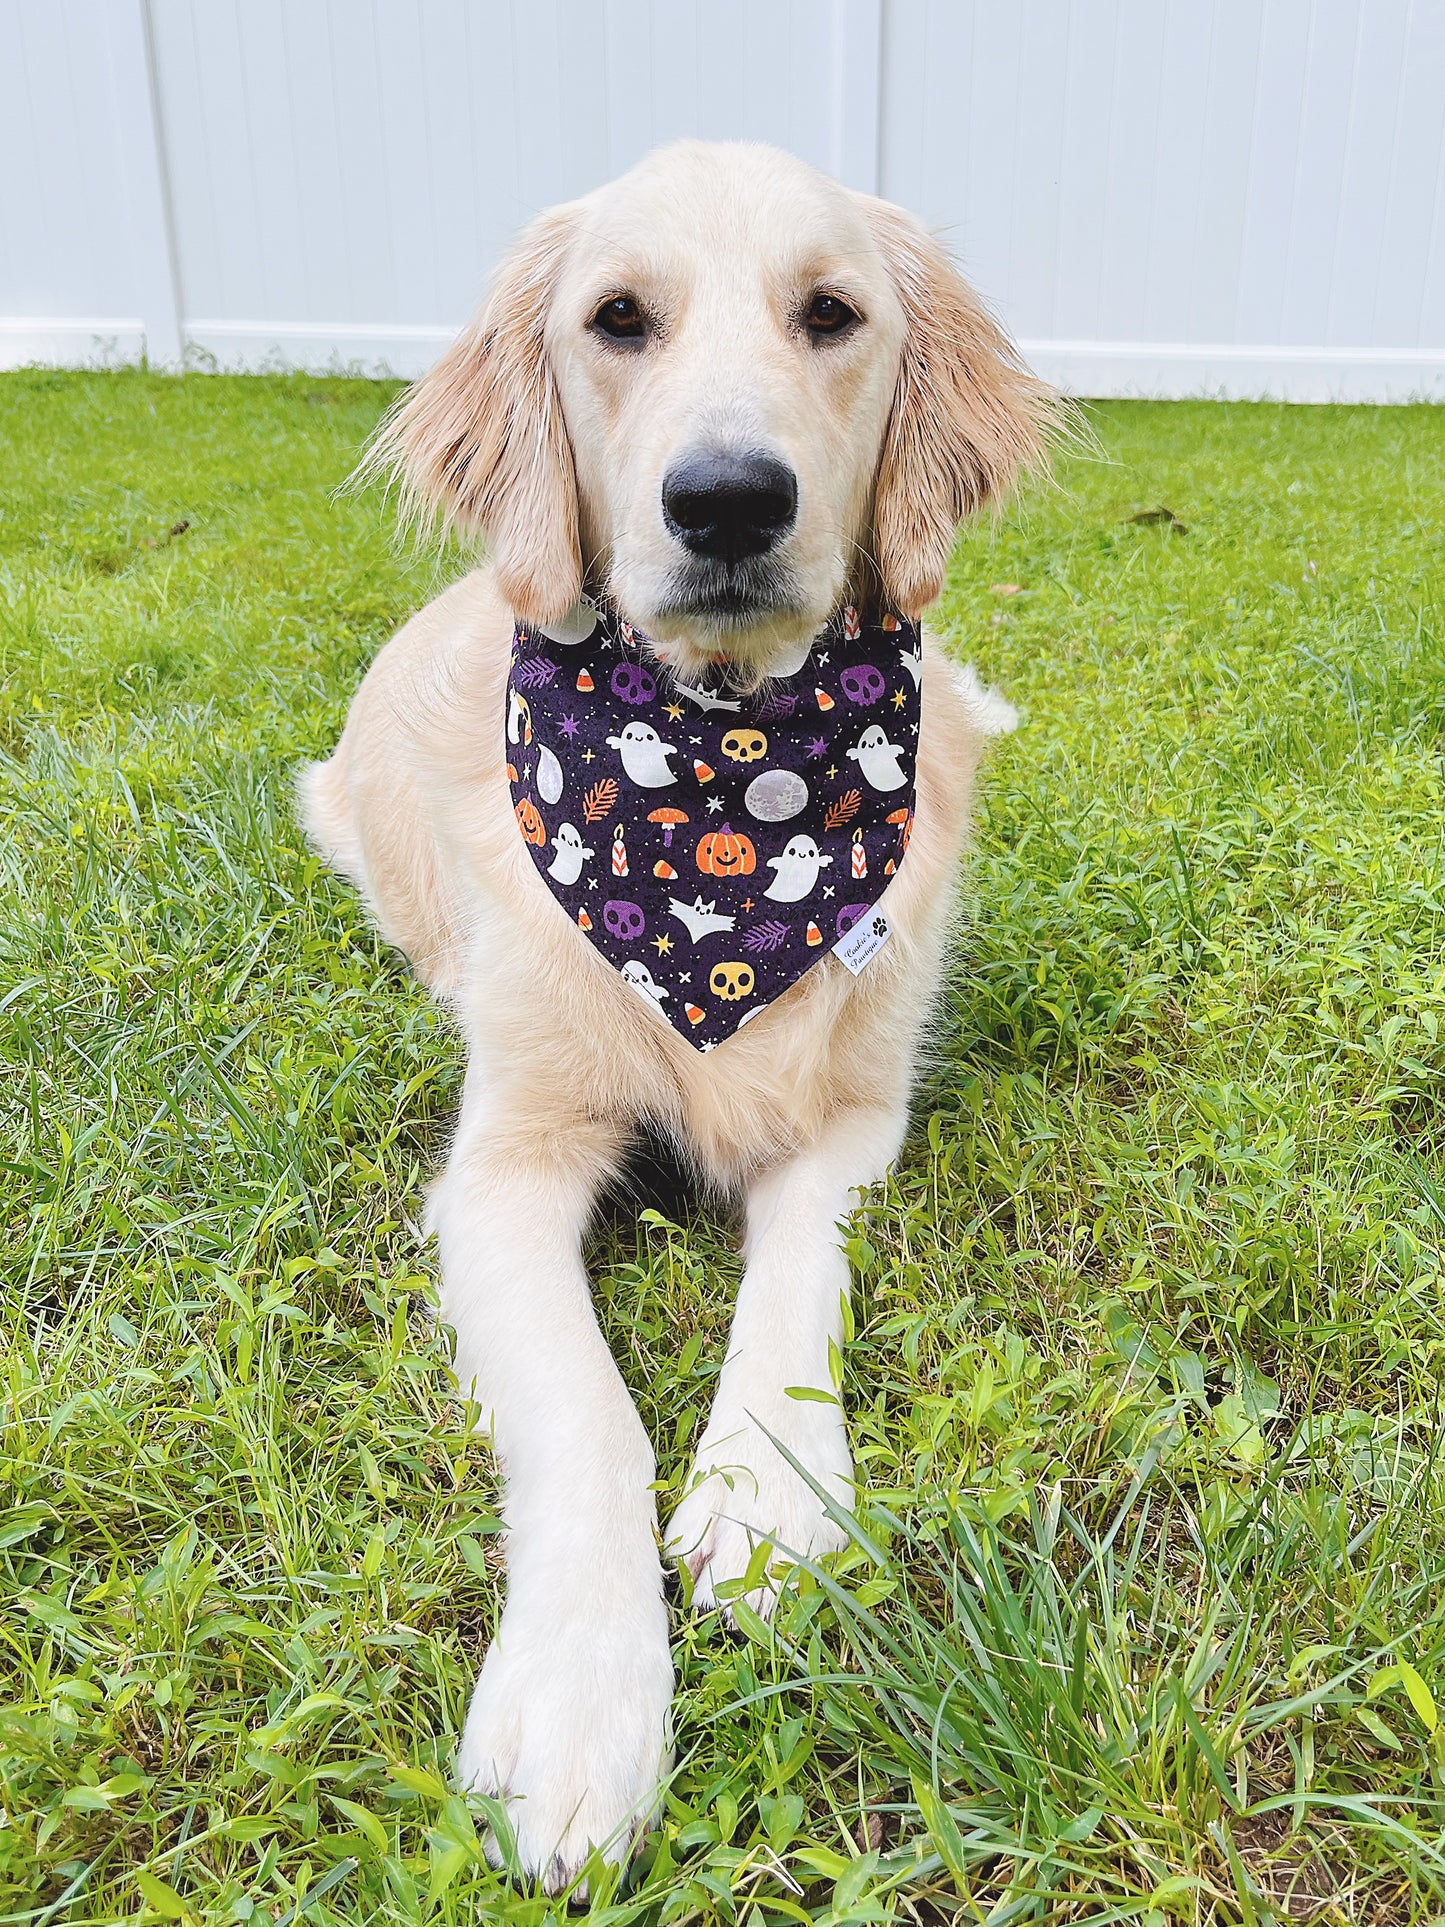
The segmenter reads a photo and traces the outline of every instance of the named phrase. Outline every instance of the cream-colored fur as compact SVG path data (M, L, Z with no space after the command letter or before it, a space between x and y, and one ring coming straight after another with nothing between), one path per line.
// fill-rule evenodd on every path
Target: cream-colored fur
M505 1796L523 1865L553 1889L575 1877L592 1846L616 1858L652 1812L667 1754L672 1677L652 1493L654 1454L594 1322L580 1249L594 1201L640 1121L667 1131L703 1177L747 1194L746 1272L713 1409L666 1543L691 1568L700 1605L745 1574L760 1539L808 1556L838 1548L838 1529L772 1439L847 1502L852 1469L839 1405L789 1397L789 1386L828 1390L849 1279L837 1228L901 1145L919 1036L936 998L977 758L1012 713L926 641L915 832L884 900L895 937L856 979L830 956L715 1051L701 1055L646 1006L561 912L531 863L513 820L501 727L514 613L550 620L587 584L605 590L683 671L719 651L757 677L793 661L846 594L883 593L913 614L936 594L959 517L1004 490L1036 447L1045 399L934 243L899 211L858 198L773 149L690 145L666 150L586 202L543 216L500 275L488 307L384 430L378 461L398 464L412 500L489 539L493 558L418 613L380 653L356 697L336 754L302 777L302 815L315 846L362 890L380 929L456 1017L470 1048L462 1118L430 1211L440 1247L443 1317L456 1331L456 1371L488 1415L506 1475L509 1593L460 1744L462 1782ZM656 505L666 461L710 436L776 449L799 474L799 523L782 548L797 606L730 631L684 615L657 620L670 539ZM661 317L644 353L620 356L587 333L598 303L625 288ZM819 344L798 331L798 304L820 287L847 297L862 318L852 340Z

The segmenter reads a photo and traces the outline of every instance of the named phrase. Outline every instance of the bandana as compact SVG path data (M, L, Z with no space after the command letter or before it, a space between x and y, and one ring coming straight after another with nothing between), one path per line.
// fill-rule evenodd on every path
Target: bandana
M912 825L920 709L921 639L918 627L892 615L865 622L848 606L829 623L792 674L744 694L714 673L689 686L651 655L644 636L611 611L584 598L564 619L541 630L516 626L506 708L508 772L519 830L547 887L575 924L656 1012L699 1050L713 1049L833 949L856 975L891 935L877 901L903 858Z

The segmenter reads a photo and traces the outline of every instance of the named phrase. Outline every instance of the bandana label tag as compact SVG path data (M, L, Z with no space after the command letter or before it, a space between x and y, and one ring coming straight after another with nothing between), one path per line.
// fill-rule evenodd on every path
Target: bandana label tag
M892 934L888 919L881 909L876 908L857 921L832 948L852 975L857 976L888 942Z

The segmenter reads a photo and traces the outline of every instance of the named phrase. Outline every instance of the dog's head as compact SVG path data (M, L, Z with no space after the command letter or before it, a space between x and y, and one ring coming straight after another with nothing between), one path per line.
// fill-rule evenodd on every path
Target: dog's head
M1003 494L1038 451L1050 401L937 243L897 207L852 193L788 155L762 146L686 143L661 150L609 187L539 217L503 263L482 313L393 413L371 454L372 466L397 469L411 502L488 541L501 589L524 620L557 618L590 580L686 674L723 655L761 675L802 651L845 597L880 597L913 617L937 596L959 521Z

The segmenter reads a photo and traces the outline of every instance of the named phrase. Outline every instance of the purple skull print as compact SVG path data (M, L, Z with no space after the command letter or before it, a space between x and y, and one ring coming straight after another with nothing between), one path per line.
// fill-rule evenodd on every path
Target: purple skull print
M833 950L856 972L890 934L880 899L904 858L913 821L922 667L919 628L893 614L870 620L847 607L823 630L797 673L751 693L734 688L721 670L692 687L653 657L645 637L609 609L584 598L560 623L543 628L516 627L506 706L506 754L517 824L539 875L570 921L666 1023L699 1050L713 1049Z

